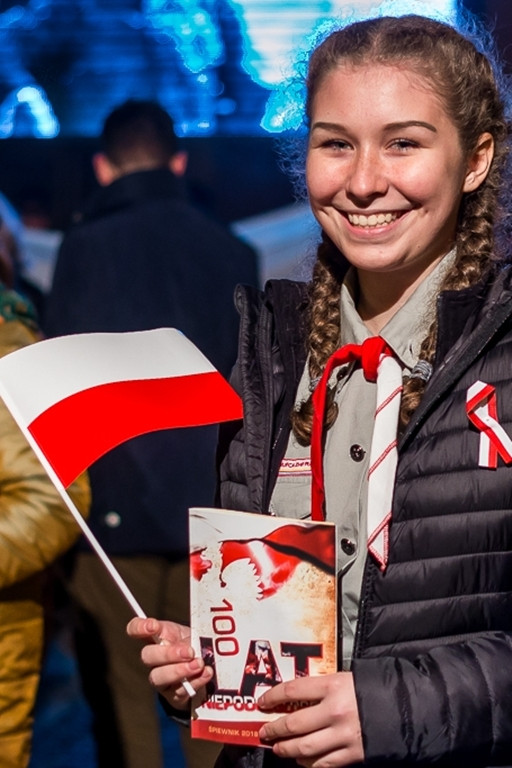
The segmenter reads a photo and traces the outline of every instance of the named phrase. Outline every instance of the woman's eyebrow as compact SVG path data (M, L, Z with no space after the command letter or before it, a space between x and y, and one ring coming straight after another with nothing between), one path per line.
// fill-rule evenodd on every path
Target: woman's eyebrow
M396 130L400 130L405 129L411 127L422 127L432 132L437 133L437 128L433 125L425 121L413 120L406 121L394 122L386 126L386 130L391 131Z
M437 133L437 128L428 122L416 120L409 120L407 121L402 121L390 123L385 126L386 131L402 130L411 127L422 127L434 133ZM347 130L344 125L337 123L318 121L312 125L311 130L319 129L323 130L341 132L346 132Z
M324 130L336 132L347 132L347 129L342 124L329 122L317 121L311 126L311 130L319 129Z

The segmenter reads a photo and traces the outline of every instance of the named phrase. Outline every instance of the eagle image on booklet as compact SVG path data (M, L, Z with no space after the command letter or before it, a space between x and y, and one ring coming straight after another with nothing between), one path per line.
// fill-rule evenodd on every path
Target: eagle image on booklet
M191 643L215 673L207 688L205 701L193 707L191 731L193 737L230 743L260 745L258 732L264 722L281 716L283 711L263 712L258 709L256 701L269 687L300 676L328 674L336 671L336 565L335 524L325 522L315 522L213 508L193 508L189 510L191 590Z

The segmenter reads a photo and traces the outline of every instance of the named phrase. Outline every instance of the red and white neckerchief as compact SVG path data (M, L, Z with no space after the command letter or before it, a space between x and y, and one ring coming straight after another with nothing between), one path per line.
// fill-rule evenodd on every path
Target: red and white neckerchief
M360 362L366 379L377 382L377 402L368 473L368 549L378 563L381 570L385 570L388 558L388 534L397 461L397 430L402 388L402 369L392 350L381 336L368 338L361 345L347 344L331 355L312 397L313 415L311 443L312 499L312 520L323 520L325 516L325 494L323 476L323 428L326 396L329 379L334 368L353 362Z
M499 454L507 465L512 462L512 441L497 419L497 401L495 387L478 380L467 390L466 409L469 420L480 431L479 466L493 469L497 468Z

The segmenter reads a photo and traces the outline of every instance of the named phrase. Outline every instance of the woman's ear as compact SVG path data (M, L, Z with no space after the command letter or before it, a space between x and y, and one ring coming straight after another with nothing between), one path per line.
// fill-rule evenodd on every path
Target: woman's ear
M494 154L494 140L491 134L486 132L479 137L477 144L468 161L467 171L464 182L463 192L471 192L477 189L485 180L488 174Z

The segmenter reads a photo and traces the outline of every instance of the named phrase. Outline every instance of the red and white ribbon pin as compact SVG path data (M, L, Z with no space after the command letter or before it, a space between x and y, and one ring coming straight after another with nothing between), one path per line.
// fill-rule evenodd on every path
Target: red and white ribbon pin
M478 380L467 390L466 409L469 420L480 431L479 466L493 469L497 469L498 453L507 464L512 462L512 441L497 420L497 401L495 387Z

